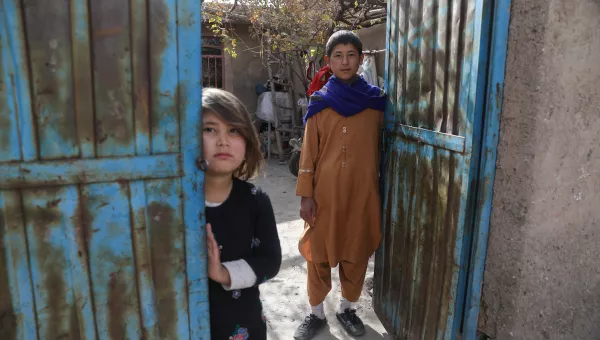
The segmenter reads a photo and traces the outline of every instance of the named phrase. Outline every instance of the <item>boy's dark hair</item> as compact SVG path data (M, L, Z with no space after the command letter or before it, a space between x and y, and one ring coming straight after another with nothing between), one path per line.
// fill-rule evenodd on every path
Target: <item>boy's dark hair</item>
M357 34L351 31L345 30L340 30L333 34L329 39L326 45L326 55L330 57L333 52L333 49L337 46L341 44L345 45L346 44L351 44L358 50L359 54L362 54L363 46L361 41Z
M241 165L234 174L234 176L243 180L249 179L255 176L258 172L262 163L263 159L259 137L250 115L246 108L238 98L229 92L220 89L212 88L203 88L202 93L202 115L211 112L216 115L221 119L237 129L244 139L246 143L246 149L245 158Z

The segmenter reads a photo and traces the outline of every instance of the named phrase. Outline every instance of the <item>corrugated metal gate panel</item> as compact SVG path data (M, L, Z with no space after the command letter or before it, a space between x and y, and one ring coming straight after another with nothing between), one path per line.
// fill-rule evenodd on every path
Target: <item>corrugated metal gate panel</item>
M453 339L458 332L464 291L466 268L464 258L465 222L469 191L469 180L479 55L478 28L481 24L481 0L393 0L388 2L388 54L386 58L386 83L390 101L386 115L383 174L384 214L384 240L377 254L374 304L378 314L390 332L399 339Z
M209 339L207 294L204 253L202 176L194 164L200 153L200 109L201 87L200 5L190 0L21 1L0 0L0 238L0 339L162 339ZM177 38L187 43L178 45Z

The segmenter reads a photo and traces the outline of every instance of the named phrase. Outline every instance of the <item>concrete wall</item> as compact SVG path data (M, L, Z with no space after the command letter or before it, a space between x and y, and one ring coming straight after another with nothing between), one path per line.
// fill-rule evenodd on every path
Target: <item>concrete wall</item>
M225 52L224 62L225 68L224 81L225 89L235 94L247 107L251 113L255 113L257 102L257 98L254 87L258 84L264 84L268 78L268 71L262 60L254 51L257 51L258 42L250 37L248 25L234 25L235 33L239 36L237 39L238 44L236 48L237 57L235 58ZM210 34L210 30L206 26L203 30L204 34Z
M236 47L237 57L235 58L228 56L225 62L228 67L225 75L226 81L226 88L231 91L247 106L248 110L252 113L256 112L257 98L255 88L256 84L264 84L268 79L268 70L259 55L255 53L257 50L258 42L250 37L249 26L245 25L237 25L235 29L238 36L238 46Z
M357 32L358 36L360 37L363 44L363 50L381 50L386 48L386 24L381 24L371 27L362 29ZM376 56L376 64L377 72L378 76L384 78L385 66L385 53L377 53Z
M485 275L480 330L498 339L553 340L600 339L600 2L596 0L512 0L512 7L505 88L488 255Z
M235 30L238 37L238 45L236 49L237 57L233 58L228 53L225 57L225 89L235 94L247 107L252 114L256 111L257 103L257 99L255 88L256 84L264 84L269 78L268 70L266 64L257 53L259 50L259 42L250 36L248 25L236 25ZM297 76L293 76L298 93L304 95L304 86L301 81ZM303 75L305 71L300 69L294 63L294 68L297 75ZM273 65L273 74L276 75L278 71L278 65Z

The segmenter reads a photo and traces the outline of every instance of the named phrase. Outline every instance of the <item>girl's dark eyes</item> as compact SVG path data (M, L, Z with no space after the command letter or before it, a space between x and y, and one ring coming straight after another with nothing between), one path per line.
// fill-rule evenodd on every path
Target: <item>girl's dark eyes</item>
M208 132L208 133L217 131L214 129L216 128L209 127L205 127L207 128L203 128L203 132ZM231 128L227 131L231 134L239 134L239 130L236 128Z

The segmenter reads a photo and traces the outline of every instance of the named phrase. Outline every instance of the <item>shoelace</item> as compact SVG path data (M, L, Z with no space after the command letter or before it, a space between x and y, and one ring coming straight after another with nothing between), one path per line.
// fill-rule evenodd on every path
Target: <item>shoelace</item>
M307 329L308 328L313 324L315 323L318 317L316 315L310 314L312 315L307 316L301 326L303 329Z
M351 321L354 322L358 322L358 318L356 314L356 310L346 310L345 312L348 316Z

